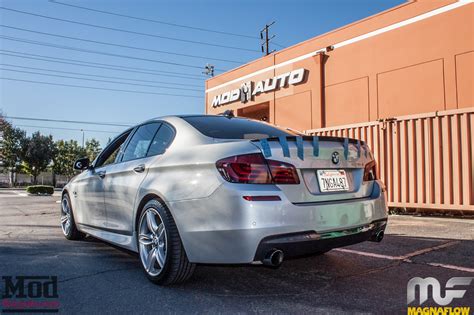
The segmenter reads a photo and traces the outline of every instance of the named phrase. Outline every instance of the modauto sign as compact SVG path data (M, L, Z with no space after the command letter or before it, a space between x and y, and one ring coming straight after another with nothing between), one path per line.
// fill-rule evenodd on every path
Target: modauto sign
M213 99L212 104L214 108L240 100L243 104L253 99L254 97L262 93L265 93L288 87L289 86L296 85L303 82L307 71L303 67L268 79L255 82L249 81L242 84L240 88L239 88L216 95Z

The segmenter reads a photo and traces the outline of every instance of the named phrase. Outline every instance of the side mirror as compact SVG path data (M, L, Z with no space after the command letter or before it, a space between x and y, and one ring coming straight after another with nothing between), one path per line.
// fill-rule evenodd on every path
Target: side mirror
M89 158L80 158L82 159L78 159L74 164L74 169L77 170L82 170L86 169L90 167L90 162Z

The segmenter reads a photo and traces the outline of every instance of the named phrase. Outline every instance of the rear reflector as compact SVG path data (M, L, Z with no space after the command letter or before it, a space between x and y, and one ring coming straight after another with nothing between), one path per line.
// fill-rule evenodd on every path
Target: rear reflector
M248 201L279 201L282 199L278 196L243 196L243 200L244 199Z
M283 162L271 160L266 160L262 154L257 153L255 154L250 154L234 156L222 159L216 162L216 167L225 180L234 183L263 184L299 184L299 178L296 169L293 165Z

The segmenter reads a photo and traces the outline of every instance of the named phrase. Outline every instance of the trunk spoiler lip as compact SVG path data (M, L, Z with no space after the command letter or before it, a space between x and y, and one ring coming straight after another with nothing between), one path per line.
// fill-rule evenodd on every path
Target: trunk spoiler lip
M347 137L343 137L321 136L312 136L306 135L304 136L286 136L286 139L290 141L295 141L296 143L296 138L300 137L305 141L312 141L313 137L318 137L320 141L328 141L339 142L343 143L348 138L348 142L354 144L360 143L360 145L364 145L365 141ZM268 141L279 141L279 137L270 137L268 138L264 138ZM263 139L252 139L251 142L258 142Z

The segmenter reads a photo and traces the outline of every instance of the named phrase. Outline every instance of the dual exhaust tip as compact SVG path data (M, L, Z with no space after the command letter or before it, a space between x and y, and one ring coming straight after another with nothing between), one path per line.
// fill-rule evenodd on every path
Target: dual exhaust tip
M262 261L262 263L266 266L277 268L281 265L284 259L284 255L283 251L276 249L272 249L267 253L265 257Z
M264 259L262 261L263 265L275 268L278 268L282 263L284 259L284 254L282 250L276 249L272 249L266 254ZM384 231L378 231L377 233L373 235L370 239L370 241L376 242L380 242L383 240L384 236Z

